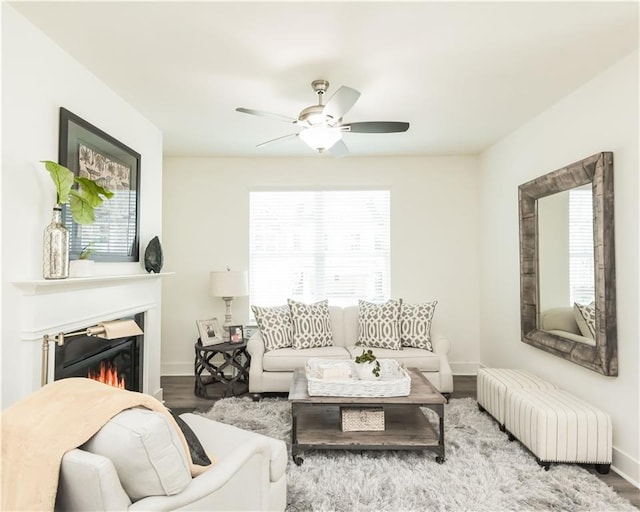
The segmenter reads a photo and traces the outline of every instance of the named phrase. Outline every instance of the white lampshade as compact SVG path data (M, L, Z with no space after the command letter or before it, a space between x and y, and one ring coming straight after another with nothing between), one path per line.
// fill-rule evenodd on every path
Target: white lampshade
M214 271L210 272L210 285L209 292L212 297L239 297L248 295L248 278L247 271Z
M299 133L299 137L311 148L320 151L329 149L338 141L342 139L342 132L338 129L325 126L316 126L304 130Z

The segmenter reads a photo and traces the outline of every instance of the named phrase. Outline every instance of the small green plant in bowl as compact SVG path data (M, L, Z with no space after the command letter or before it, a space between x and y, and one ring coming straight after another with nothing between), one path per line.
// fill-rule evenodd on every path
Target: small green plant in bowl
M372 372L375 377L378 378L380 377L380 364L376 357L373 353L371 349L367 350L363 349L363 353L355 358L355 363L360 364L368 364L372 366Z

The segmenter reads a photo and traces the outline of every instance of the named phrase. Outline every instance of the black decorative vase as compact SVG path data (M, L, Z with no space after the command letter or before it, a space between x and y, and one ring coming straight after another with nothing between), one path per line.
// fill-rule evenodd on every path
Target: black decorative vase
M158 273L161 271L163 264L163 254L160 242L156 235L148 244L145 251L144 258L145 269L150 273Z

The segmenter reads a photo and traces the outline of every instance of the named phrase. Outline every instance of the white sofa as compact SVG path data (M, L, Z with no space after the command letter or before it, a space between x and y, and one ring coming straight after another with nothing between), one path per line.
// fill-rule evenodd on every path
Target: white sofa
M394 359L409 368L418 368L441 393L450 394L453 390L453 378L448 356L450 349L450 342L432 327L431 334L433 352L424 349L405 347L400 350L395 350L356 346L358 335L358 306L349 306L345 307L329 306L330 317L333 339L333 346L303 349L284 348L266 351L259 329L249 339L247 348L251 357L249 376L249 392L258 395L265 392L288 392L295 368L304 368L307 360L312 357L327 359L352 359L361 354L364 348L371 349L378 359Z
M194 432L207 453L213 455L217 461L213 467L193 479L182 471L185 462L170 452L172 442L166 442L166 428L158 428L158 435L148 428L149 420L138 421L138 428L125 432L121 425L116 425L115 436L102 441L117 450L119 441L123 445L117 461L86 450L95 448L91 441L81 449L74 449L63 455L55 509L66 512L78 511L136 510L153 511L194 510L213 511L244 510L248 511L269 510L284 510L286 506L286 480L287 450L284 442L191 414L184 414L180 416ZM138 494L145 487L159 486L167 495L137 496L132 500L125 488L131 492L132 481ZM127 451L125 436L144 439L146 456L140 456L133 450ZM139 468L149 464L147 458L152 462L147 475ZM158 414L146 410L144 414Z

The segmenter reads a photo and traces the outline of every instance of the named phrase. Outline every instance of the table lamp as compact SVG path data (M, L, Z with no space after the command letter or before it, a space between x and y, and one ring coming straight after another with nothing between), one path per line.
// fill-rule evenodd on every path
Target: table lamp
M223 327L226 332L232 323L231 303L235 297L248 296L248 278L247 271L231 271L228 267L226 271L214 271L210 272L210 295L213 297L220 297L224 300L226 305L225 320Z

